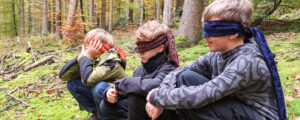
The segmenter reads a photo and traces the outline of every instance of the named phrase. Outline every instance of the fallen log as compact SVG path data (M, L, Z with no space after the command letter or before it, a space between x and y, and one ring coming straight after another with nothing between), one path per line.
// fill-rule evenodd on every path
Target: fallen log
M34 63L28 66L25 66L23 70L26 72L34 68L44 64L49 61L53 59L54 57L54 55L53 55L46 57L41 60Z

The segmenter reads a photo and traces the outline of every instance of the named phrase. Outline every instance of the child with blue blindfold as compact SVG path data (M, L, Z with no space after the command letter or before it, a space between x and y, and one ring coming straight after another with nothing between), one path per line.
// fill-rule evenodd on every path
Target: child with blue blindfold
M154 119L160 116L164 109L176 109L181 119L193 120L204 119L223 119L227 120L240 119L263 120L267 119L278 120L286 120L286 110L284 97L276 65L274 60L274 56L270 50L263 34L259 29L253 28L248 28L251 19L253 8L252 3L248 0L216 0L206 8L203 13L203 19L204 23L203 28L203 36L206 40L209 48L211 52L200 58L194 62L185 66L177 68L166 76L159 88L153 90L148 93L147 100L146 110L149 116ZM250 38L255 38L252 42ZM257 45L253 44L255 40Z

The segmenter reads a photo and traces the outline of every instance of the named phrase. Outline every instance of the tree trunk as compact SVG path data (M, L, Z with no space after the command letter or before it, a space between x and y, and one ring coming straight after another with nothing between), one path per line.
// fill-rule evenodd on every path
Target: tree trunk
M144 15L144 0L140 0L140 15L139 26L142 26L143 22L143 21L144 17L143 19Z
M102 4L101 13L101 27L102 29L106 29L106 0L102 0Z
M112 31L113 17L113 0L110 0L110 6L109 19L109 27L108 31Z
M55 15L56 11L56 7L55 6L56 0L52 0L52 8L51 17L52 15L51 20L51 33L54 33L56 30L56 24L55 26L56 23L56 19L55 21L56 17Z
M43 35L47 35L48 31L48 25L47 10L47 6L48 8L47 4L47 0L43 0L43 14L42 29L42 33Z
M177 36L185 36L189 38L194 45L197 45L199 41L200 35L202 28L201 21L201 17L203 9L203 0L185 0L184 3L183 10L183 14L181 18L180 25Z
M18 36L18 32L16 19L15 8L15 0L12 0L12 5L13 15L13 19L14 27L15 35Z
M133 9L131 7L129 10L129 21L133 22ZM130 0L130 3L133 4L134 0Z
M172 26L172 22L173 12L173 0L165 0L164 3L163 18L163 23L169 26Z
M81 0L79 0L80 2L81 16L82 16L83 26L84 33L87 33L85 25L85 20L83 8L83 1Z
M77 0L70 0L69 9L67 20L66 27L67 30L64 34L64 38L67 38L70 33L67 31L71 29L75 22L76 18L75 14L76 16L77 6L78 5Z
M24 37L25 33L25 24L24 9L24 0L20 0L20 33L21 37Z
M58 41L62 39L61 28L61 24L62 26L61 21L62 21L61 14L61 0L56 0L56 41Z
M159 21L160 19L160 4L161 0L157 0L156 13L156 20Z
M90 7L89 14L89 18L90 20L89 21L91 22L91 26L94 27L94 15L95 11L94 13L95 6L94 8L95 4L94 6L94 0L89 0Z
M32 30L32 16L31 13L32 15L31 10L31 4L32 4L31 0L28 0L28 33L30 34Z
M126 7L125 10L125 16L128 21L129 15L129 7ZM126 4L128 5L129 4L129 0L126 0Z

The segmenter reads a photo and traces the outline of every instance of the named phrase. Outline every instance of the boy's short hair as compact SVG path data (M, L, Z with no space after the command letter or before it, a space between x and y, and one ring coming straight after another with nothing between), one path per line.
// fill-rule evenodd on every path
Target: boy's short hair
M106 31L102 29L94 29L90 31L86 34L86 35L84 39L84 43L90 42L92 39L96 39L100 40L108 45L108 46L113 47L114 45L114 40L112 36Z
M136 42L142 42L151 41L155 38L161 35L166 33L167 32L169 28L164 24L162 24L157 21L149 21L147 22L140 27L138 29L136 33Z
M202 21L206 21L210 20L213 16L218 17L222 20L228 21L232 21L240 23L245 27L249 27L251 21L251 17L253 12L253 6L250 0L214 0L214 2L206 7L203 13L202 20Z

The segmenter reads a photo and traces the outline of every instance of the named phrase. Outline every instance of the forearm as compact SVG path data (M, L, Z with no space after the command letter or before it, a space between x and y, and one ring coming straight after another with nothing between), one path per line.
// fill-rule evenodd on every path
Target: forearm
M81 76L81 80L82 80L84 84L86 84L90 76L93 71L93 67L92 60L87 57L83 56L85 57L83 57L79 60L80 72Z

